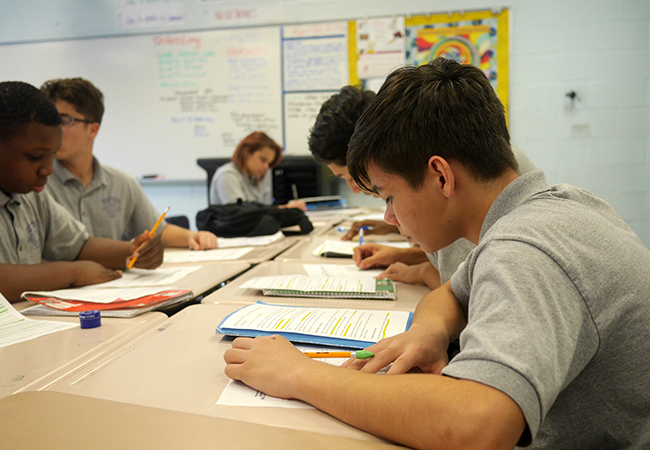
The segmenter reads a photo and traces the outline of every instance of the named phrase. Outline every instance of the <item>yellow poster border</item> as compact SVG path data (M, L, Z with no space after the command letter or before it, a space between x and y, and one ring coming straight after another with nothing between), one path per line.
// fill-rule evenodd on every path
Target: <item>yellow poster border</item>
M497 38L497 62L498 80L496 92L504 106L507 119L509 108L509 88L510 18L509 9L505 8L499 11L490 10L435 14L414 16L405 18L405 27L474 20L497 18L498 33ZM361 85L362 81L358 78L357 65L356 21L348 21L348 50L350 81L350 85Z

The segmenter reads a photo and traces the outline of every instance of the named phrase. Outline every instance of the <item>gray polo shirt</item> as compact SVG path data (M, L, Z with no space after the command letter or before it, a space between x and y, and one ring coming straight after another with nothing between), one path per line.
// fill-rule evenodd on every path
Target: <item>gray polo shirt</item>
M76 259L89 236L83 224L75 220L62 206L55 202L47 192L22 194L12 194L8 196L0 190L0 232L2 236L0 240L0 262L11 264L38 264L43 259L50 261L71 261Z
M542 171L534 171L515 180L502 191L489 210L482 226L478 245L451 278L451 287L459 302L468 310L468 322L460 337L461 351L442 372L446 375L477 381L503 391L518 404L526 419L533 441L531 447L558 450L626 448L633 449L650 448L650 340L647 335L650 319L650 252L629 227L608 204L585 190L566 185L548 186Z
M448 281L457 269L460 264L465 260L467 256L476 246L471 242L463 238L461 238L448 246L436 252L426 254L429 260L439 272L442 285ZM523 152L517 146L512 146L512 149L519 166L517 171L520 175L530 172L536 169L534 165Z
M222 205L236 203L239 198L243 201L252 201L268 205L272 205L272 177L269 170L263 180L258 184L255 178L249 176L241 173L237 168L234 163L230 162L218 168L211 181L210 190L210 205Z
M78 220L83 222L91 236L120 240L128 240L141 234L145 229L150 230L159 218L159 213L147 197L139 183L133 176L114 168L100 165L96 157L93 162L94 174L91 183L84 189L83 184L58 161L54 160L54 173L49 178L45 189ZM161 234L166 224L163 220L156 233Z

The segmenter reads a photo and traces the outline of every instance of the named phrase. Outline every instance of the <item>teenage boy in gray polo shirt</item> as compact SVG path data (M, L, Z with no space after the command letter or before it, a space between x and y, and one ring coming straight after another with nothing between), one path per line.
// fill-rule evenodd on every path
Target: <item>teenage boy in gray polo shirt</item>
M347 166L347 157L348 145L357 121L375 98L376 94L372 91L358 88L354 86L345 86L323 103L310 132L309 141L310 152L318 162L326 164L333 174L346 182L353 193L373 194L359 188L351 178ZM449 280L460 263L464 260L475 245L465 239L461 239L436 253L425 253L418 247L402 249L374 243L369 243L356 247L353 256L355 263L362 269L381 267L387 268L380 277L413 284L422 284L434 289ZM364 220L353 224L349 233L341 239L348 240L356 235L360 226L370 226L374 229L368 233L381 234L396 233L398 228L383 221L373 220ZM518 164L518 174L527 173L536 168L521 150L513 145L513 151Z
M565 185L548 186L541 170L518 176L502 105L481 69L439 58L426 66L397 68L389 77L356 126L348 152L349 173L358 184L381 195L387 203L386 220L428 252L436 251L463 236L477 245L449 281L419 302L409 331L367 348L376 355L365 362L348 361L351 370L311 360L280 336L235 340L225 355L227 375L269 395L301 399L354 426L399 443L418 448L470 448L511 449L517 445L548 449L644 449L650 447L650 340L646 337L650 318L650 252L610 206L585 190ZM461 352L447 363L445 350L449 341L460 335ZM387 376L371 373L391 363ZM425 373L406 373L415 367Z
M27 290L46 290L94 284L118 278L132 256L137 254L136 267L155 268L162 263L164 249L158 237L148 239L148 233L143 233L131 243L89 236L83 224L77 221L44 190L48 175L52 173L53 156L61 144L61 118L53 104L35 87L22 82L1 82L0 88L0 237L0 292L11 302L19 301L21 293Z
M101 165L91 152L99 129L104 110L102 93L88 81L80 78L49 80L40 88L53 102L63 118L63 142L54 162L54 172L47 184L47 191L76 218L85 224L89 233L93 236L127 240L152 227L159 217L159 213L152 204L135 178L117 169ZM157 231L166 246L190 248L196 250L217 248L217 237L209 231L192 231L163 221Z

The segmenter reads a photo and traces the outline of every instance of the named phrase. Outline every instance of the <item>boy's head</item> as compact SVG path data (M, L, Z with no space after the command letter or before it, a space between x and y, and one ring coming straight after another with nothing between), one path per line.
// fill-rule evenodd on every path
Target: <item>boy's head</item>
M313 156L318 162L326 164L335 176L344 179L354 193L362 191L350 178L347 168L347 154L349 140L353 133L357 121L376 95L373 91L361 89L353 86L345 86L338 93L333 95L322 105L314 125L310 131L309 148Z
M52 101L62 117L63 123L63 140L61 149L57 154L57 159L64 163L74 161L80 158L85 158L92 153L94 140L97 135L104 112L103 95L93 84L83 78L70 78L68 79L55 79L45 82L41 87L41 91Z
M52 159L61 144L61 118L57 110L44 94L29 84L21 82L0 82L0 189L6 193L26 193L33 190L42 192L48 177L52 172Z
M349 144L348 159L348 169L353 179L365 188L371 188L367 170L370 163L383 172L401 176L415 190L419 189L423 182L429 159L435 154L449 161L454 160L460 163L480 182L496 178L509 168L517 169L516 160L512 152L503 107L488 80L480 69L470 65L461 65L454 61L439 57L430 63L419 67L410 66L398 69L391 73L377 95L375 100L360 118Z
M59 79L55 79L47 81L40 87L41 91L55 104L60 100L67 102L80 114L84 116L83 118L92 122L101 123L104 112L103 93L90 82L82 78L78 78Z

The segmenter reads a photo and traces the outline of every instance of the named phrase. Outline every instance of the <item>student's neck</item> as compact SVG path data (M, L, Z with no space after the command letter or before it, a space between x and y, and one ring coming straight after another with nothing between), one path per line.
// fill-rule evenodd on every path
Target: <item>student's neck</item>
M63 166L77 178L80 180L84 188L88 187L94 175L93 156L91 152L85 152L87 153L80 154L73 158L65 160L60 160Z
M470 199L471 207L467 209L469 216L468 224L470 224L466 232L466 238L477 245L484 220L489 210L496 199L507 186L519 176L514 170L510 169L496 179L485 182L475 181L477 189L473 189Z

